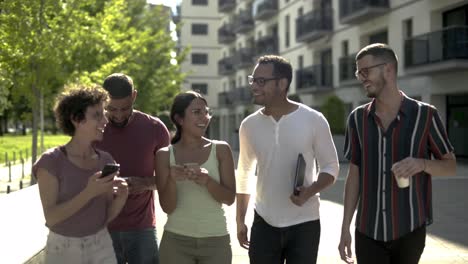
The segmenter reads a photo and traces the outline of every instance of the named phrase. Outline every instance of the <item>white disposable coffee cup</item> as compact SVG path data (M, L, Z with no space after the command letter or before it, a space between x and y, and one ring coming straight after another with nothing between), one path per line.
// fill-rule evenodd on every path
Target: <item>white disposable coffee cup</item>
M401 177L397 177L396 174L392 173L394 176L396 181L399 188L405 188L409 187L410 184L409 177L407 178Z

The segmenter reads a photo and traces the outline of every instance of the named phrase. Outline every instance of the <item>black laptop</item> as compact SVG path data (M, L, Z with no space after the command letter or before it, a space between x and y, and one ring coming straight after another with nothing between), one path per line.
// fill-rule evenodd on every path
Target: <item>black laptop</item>
M298 187L303 186L305 174L306 164L305 160L302 154L300 153L298 156L297 160L296 167L293 190L293 194L295 195L299 195L299 191L295 189Z

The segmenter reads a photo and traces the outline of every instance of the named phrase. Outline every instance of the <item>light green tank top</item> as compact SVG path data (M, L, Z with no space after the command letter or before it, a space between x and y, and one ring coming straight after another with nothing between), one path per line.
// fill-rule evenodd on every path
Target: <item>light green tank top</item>
M176 181L177 191L177 202L175 210L169 215L165 226L165 230L181 235L199 238L215 236L223 236L228 234L224 209L221 203L216 201L209 193L205 186L201 186L190 180ZM216 146L215 141L212 141L210 154L207 161L199 166L207 169L211 178L219 183L220 179L218 163L216 152ZM174 155L173 146L169 146L170 154L170 165L176 164Z

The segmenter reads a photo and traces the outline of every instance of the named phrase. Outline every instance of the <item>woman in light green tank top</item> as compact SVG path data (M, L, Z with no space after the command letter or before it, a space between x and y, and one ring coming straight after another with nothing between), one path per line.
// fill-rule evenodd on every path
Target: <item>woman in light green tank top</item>
M156 178L160 204L164 212L168 214L168 220L166 224L159 250L161 264L171 263L186 264L186 263L221 264L231 263L232 257L229 234L227 230L225 214L222 204L231 205L234 201L236 192L235 188L234 165L231 149L226 142L210 140L204 137L207 128L211 117L206 100L198 93L189 90L176 96L172 105L170 116L177 130L169 147L159 150L156 155Z

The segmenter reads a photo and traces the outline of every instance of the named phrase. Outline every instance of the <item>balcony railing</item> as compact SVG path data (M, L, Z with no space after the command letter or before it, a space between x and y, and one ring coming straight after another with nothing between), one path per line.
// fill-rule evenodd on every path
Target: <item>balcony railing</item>
M256 20L265 20L271 17L276 14L277 14L278 10L278 0L258 0L254 2L253 7L253 15Z
M304 68L300 69L296 71L296 92L311 92L331 90L333 86L332 84L333 76L333 65L324 65L320 64L318 65L314 65Z
M407 73L412 74L458 70L468 69L468 26L454 26L410 38L405 40L404 44L405 52L405 65Z
M236 1L234 0L218 0L218 11L222 13L226 13L231 11L234 10L236 3Z
M242 10L235 16L234 23L234 29L236 33L245 33L253 29L254 27L254 21L253 19L251 10Z
M255 56L259 56L267 54L278 54L278 36L276 35L268 35L270 36L265 36L257 40L255 46Z
M340 23L345 24L350 24L359 23L365 20L367 20L387 12L390 8L389 4L389 0L339 0L339 6L340 10L339 11Z
M226 92L222 92L218 93L218 106L221 107L228 107L234 104L233 99L231 93L232 92L230 92L224 91Z
M235 55L235 59L234 61L236 70L237 69L241 69L255 65L254 64L254 53L252 48L242 48L238 50Z
M344 57L339 58L339 77L340 85L354 84L358 83L358 81L355 76L356 68L355 58L356 54L352 54Z
M219 28L218 31L218 42L222 44L227 44L232 43L235 39L236 38L233 26L232 24L225 24Z
M333 29L333 13L331 8L321 8L312 11L296 19L296 40L299 42L308 41L312 41L317 39L332 31Z
M239 87L231 91L232 93L233 91L233 96L235 104L244 104L242 105L251 104L252 102L252 94L250 88L250 86L246 86L242 87Z
M234 57L230 56L232 57L227 57L222 59L219 61L218 62L218 73L221 75L229 75L233 73L234 73L235 69L234 68Z

